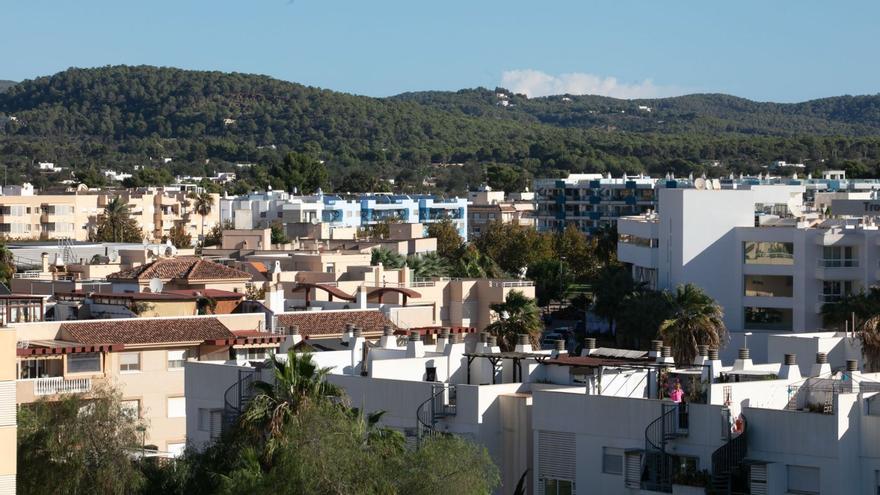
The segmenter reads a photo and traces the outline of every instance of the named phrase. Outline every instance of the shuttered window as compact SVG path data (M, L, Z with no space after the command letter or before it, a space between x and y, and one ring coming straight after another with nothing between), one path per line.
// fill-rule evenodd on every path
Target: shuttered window
M635 450L625 452L624 459L624 478L625 486L629 488L635 488L637 489L641 487L641 460L642 452Z
M624 453L622 449L603 447L603 457L602 472L606 474L612 474L619 475L623 474L623 459Z
M820 471L818 467L812 467L791 465L787 465L788 493L803 495L818 495L820 491Z
M186 415L185 397L169 397L167 400L167 417L172 418L181 417L185 417Z
M575 437L568 433L545 431L538 431L538 484L540 495L552 495L575 494L576 457Z
M750 466L749 478L750 480L750 493L753 495L767 495L767 464L754 464Z
M12 380L0 381L0 426L12 426L16 424L16 382Z
M213 409L199 408L199 431L210 432L210 438L215 439L219 437L221 433L222 423L222 409Z

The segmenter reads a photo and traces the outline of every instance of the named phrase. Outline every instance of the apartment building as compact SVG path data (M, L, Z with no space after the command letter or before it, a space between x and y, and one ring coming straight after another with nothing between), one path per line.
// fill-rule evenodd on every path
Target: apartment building
M535 193L527 191L519 193L506 193L502 191L494 191L488 186L483 186L477 191L468 192L468 234L470 239L477 237L493 222L518 225L532 228L536 228L535 205Z
M596 347L594 339L587 339L580 355L569 354L561 341L556 350L535 351L524 337L514 351L500 352L493 337L456 329L421 329L403 337L389 326L376 341L355 330L342 335L333 346L309 348L316 363L332 370L326 379L347 391L353 405L363 411L383 410L382 424L401 431L415 442L437 432L457 434L484 445L502 473L499 493L509 493L525 472L530 494L580 493L642 494L677 493L764 493L773 494L876 493L880 463L877 446L880 422L875 408L880 374L860 372L860 349L844 334L782 335L771 337L773 352L784 352L781 361L754 364L748 348L741 348L732 364L722 364L718 350L701 347L693 363L675 363L670 348L655 340L649 352ZM194 362L188 364L186 382L189 439L201 449L220 434L199 426L199 417L236 417L245 403L225 403L223 392L241 381L272 380L271 369L254 362L244 365ZM671 402L668 395L676 382L685 392L684 403ZM828 349L805 356L790 351L795 350ZM296 335L291 341L295 350L303 341Z
M604 227L614 225L619 217L639 214L656 209L657 191L664 188L690 187L690 181L679 179L660 180L642 176L626 176L619 178L598 174L572 174L563 179L535 179L537 227L539 231L563 230L569 225L573 225L583 232L590 234Z
M267 191L240 197L224 197L221 201L221 221L231 221L236 229L264 228L275 222L280 222L291 237L299 236L297 226L326 223L331 229L340 228L345 229L366 227L390 219L404 223L414 223L428 224L445 220L451 220L463 238L467 237L467 200L462 198L445 199L427 195L365 194L348 199L341 196L321 193L308 196L296 196L280 191Z
M97 225L97 219L111 199L118 196L128 204L132 216L138 223L149 240L159 240L168 235L174 225L183 224L195 240L201 234L203 223L205 232L219 222L219 195L213 195L215 208L203 218L192 211L187 198L189 191L179 188L145 188L115 192L96 192L81 188L69 194L35 195L32 187L23 187L10 194L0 195L0 235L12 240L70 239L76 241L86 241Z
M17 342L3 348L15 349L16 358L2 361L5 366L16 367L16 381L11 410L14 416L14 404L22 404L72 393L88 394L102 385L112 385L121 392L125 406L146 420L148 427L144 441L162 455L176 456L182 452L187 442L186 431L185 362L193 361L243 362L250 357L274 351L285 337L258 331L264 327L263 314L244 314L185 318L144 318L15 324L11 328ZM0 425L0 436L6 433ZM4 400L0 408L10 404ZM0 463L9 458L4 455Z
M0 328L0 495L12 495L16 493L17 453L17 429L16 360L15 354L16 344L16 333L14 329L8 328Z

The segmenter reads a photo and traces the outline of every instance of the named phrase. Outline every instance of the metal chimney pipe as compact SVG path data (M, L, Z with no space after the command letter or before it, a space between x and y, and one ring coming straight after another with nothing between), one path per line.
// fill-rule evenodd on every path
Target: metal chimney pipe
M652 351L661 352L663 347L663 341L661 340L652 340L651 343L651 349Z
M384 325L383 328L383 335L386 336L392 336L394 333L393 329L391 325Z
M490 347L494 347L497 346L497 337L495 336L489 335L487 338L486 344Z
M720 359L719 350L720 349L714 348L710 348L708 352L708 356L709 360L716 361Z
M827 353L823 352L817 352L816 357L816 364L828 364Z
M518 342L517 340L518 345L528 345L530 342L529 335L527 334L518 334Z
M738 352L738 359L750 359L750 352L748 348L740 348Z
M858 370L858 361L856 360L847 360L846 363L846 371L851 372L859 371Z
M661 357L666 358L672 357L672 350L671 346L662 346L661 351Z
M796 365L796 354L790 353L792 354L785 354L784 357L784 364L788 366L792 366Z
M479 335L479 342L482 343L487 343L488 341L489 334L486 332L481 332Z
M597 344L596 343L596 338L586 338L584 347L587 349L596 349Z
M355 326L353 329L353 336L356 337L361 337L362 335L362 329L359 327Z
M564 351L565 349L565 344L566 344L565 340L560 339L555 341L555 349L558 351Z
M411 331L409 337L409 341L415 342L421 340L419 331Z

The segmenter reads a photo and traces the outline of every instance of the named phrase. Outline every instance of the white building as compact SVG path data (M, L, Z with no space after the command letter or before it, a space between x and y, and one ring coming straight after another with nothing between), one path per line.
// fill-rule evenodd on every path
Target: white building
M702 288L724 307L726 325L736 340L745 332L805 332L822 328L821 307L826 303L832 303L880 282L880 233L871 217L826 217L823 212L802 204L803 186L772 185L740 190L667 189L660 192L659 212L635 217L621 218L618 222L618 258L630 265L635 279L646 282L653 288L673 290L681 284L692 283ZM823 199L820 193L816 203L833 205L830 210L845 213L844 207L855 213L876 202L863 199ZM760 360L766 359L765 349L753 348Z

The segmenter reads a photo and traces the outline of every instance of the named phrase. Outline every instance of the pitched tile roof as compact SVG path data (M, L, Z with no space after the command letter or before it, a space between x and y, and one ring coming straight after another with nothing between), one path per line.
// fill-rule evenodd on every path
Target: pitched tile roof
M176 257L160 259L148 264L110 274L105 278L120 280L148 280L156 277L163 280L175 279L204 280L252 279L251 275L243 271L228 267L219 263L194 257Z
M199 342L211 339L227 339L236 337L218 318L198 318L125 319L93 320L61 324L61 333L65 339L84 344L139 344L185 342Z
M374 310L346 310L342 311L313 311L277 314L278 325L288 327L295 325L299 326L300 335L305 336L344 334L346 324L350 323L362 329L363 334L381 334L385 325L391 325L396 332L399 328L381 312Z

